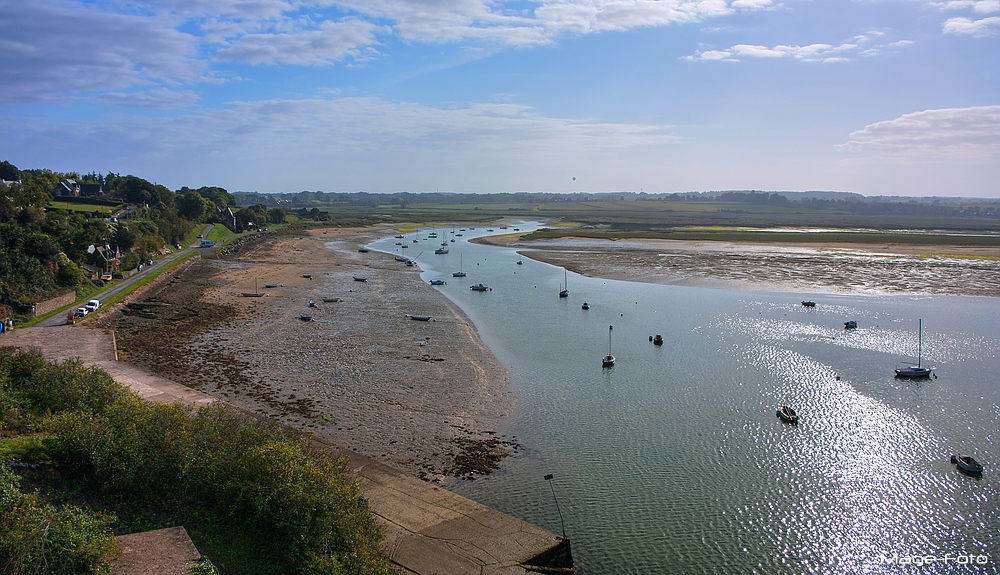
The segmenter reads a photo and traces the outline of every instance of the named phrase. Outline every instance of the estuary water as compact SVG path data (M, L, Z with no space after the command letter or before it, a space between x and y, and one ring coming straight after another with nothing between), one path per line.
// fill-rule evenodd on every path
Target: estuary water
M856 295L741 291L622 282L568 274L569 298L559 298L564 270L526 259L521 266L513 249L467 243L466 239L487 233L484 228L462 231L445 256L431 253L442 238L453 239L451 229L438 229L439 240L427 239L427 230L406 238L427 279L447 280L439 289L467 312L488 346L508 368L518 407L497 432L515 439L520 446L493 474L447 485L455 492L570 537L576 562L586 574L719 573L1000 573L1000 302L997 298ZM936 367L937 379L895 380L893 369L917 357L919 319L923 319L923 364ZM972 453L987 469L981 478L963 475L948 460L955 453ZM801 416L798 425L783 424L774 414L781 403L795 407ZM615 366L604 370L600 364L609 347L609 325ZM400 251L391 237L370 246L391 253ZM474 293L468 286L482 281L492 290ZM653 346L648 337L662 333L664 346ZM452 278L460 263L469 277ZM844 330L847 320L857 320L858 329ZM802 299L817 301L815 309L801 306Z

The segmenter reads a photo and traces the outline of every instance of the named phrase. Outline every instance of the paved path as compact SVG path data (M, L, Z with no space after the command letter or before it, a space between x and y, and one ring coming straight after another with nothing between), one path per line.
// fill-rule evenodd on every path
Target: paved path
M356 453L340 449L328 442L313 440L339 456L348 457L348 472L359 484L382 528L385 537L384 544L392 561L402 573L424 575L520 575L528 572L520 563L567 543L556 534L410 476ZM37 348L50 360L64 360L79 356L85 365L97 366L109 372L115 380L129 387L147 400L163 403L204 405L216 401L212 397L116 360L113 334L76 325L18 329L0 336L0 347Z

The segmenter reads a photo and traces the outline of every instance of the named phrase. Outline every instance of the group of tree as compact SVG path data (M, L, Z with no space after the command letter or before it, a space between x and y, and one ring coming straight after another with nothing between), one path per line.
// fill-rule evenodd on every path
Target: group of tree
M8 161L1 161L0 167L0 216L0 307L0 317L29 309L30 304L66 289L78 289L85 284L89 275L84 268L103 270L107 261L98 248L117 248L121 254L116 267L121 271L134 269L141 263L165 251L167 247L184 241L196 225L211 222L242 230L251 222L255 227L284 221L284 211L260 205L238 210L236 197L221 187L182 188L176 191L134 175L61 173L45 169L19 169ZM107 204L117 203L128 208L115 222L104 213L52 209L53 192L63 180L101 184Z

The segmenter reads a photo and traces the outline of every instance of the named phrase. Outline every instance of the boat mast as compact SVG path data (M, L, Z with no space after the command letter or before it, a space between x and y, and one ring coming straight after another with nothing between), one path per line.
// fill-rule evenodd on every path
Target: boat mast
M921 366L922 350L922 319L918 319L918 370Z
M609 350L608 354L609 358L612 354L611 353L612 348L611 345L611 336L613 329L613 325L609 325Z

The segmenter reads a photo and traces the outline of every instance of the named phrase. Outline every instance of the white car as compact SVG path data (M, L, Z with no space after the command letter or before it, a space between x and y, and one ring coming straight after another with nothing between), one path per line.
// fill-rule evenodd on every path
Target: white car
M81 307L76 309L75 314L76 317L82 317L86 316L89 312L85 307Z
M100 308L101 302L96 299L92 299L86 304L85 309L89 312L93 312Z

